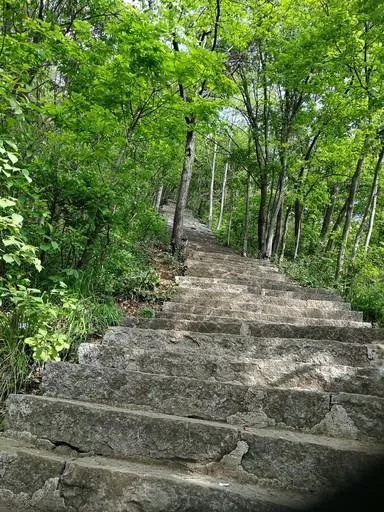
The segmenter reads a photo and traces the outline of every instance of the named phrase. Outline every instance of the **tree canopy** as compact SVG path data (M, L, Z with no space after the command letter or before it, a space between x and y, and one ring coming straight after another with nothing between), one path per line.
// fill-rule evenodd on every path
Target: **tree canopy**
M80 335L78 326L85 315L98 325L119 320L113 298L148 291L157 279L145 255L150 244L167 241L167 228L158 213L160 205L170 197L178 202L171 244L176 253L182 246L184 209L188 203L212 228L224 243L248 255L271 259L308 285L336 286L373 320L384 321L382 260L383 256L384 202L381 192L384 151L384 16L382 3L375 0L265 0L243 1L215 0L138 1L110 0L3 0L1 9L0 60L0 322L1 364L9 366L11 353L25 374L28 361L60 357ZM84 336L95 328L87 325Z

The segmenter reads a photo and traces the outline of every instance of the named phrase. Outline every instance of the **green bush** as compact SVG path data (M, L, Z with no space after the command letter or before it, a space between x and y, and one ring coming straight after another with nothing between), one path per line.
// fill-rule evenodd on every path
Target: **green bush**
M280 266L283 271L304 286L326 288L336 288L337 284L335 280L335 263L334 258L326 256L305 256L292 261L284 260Z
M156 316L156 312L153 308L146 306L144 306L137 311L137 316L143 318L153 318Z
M384 256L384 248L380 246L370 249L369 256L361 255L350 270L351 277L351 281L347 296L354 308L363 312L366 319L377 323L382 326L384 325L384 272L382 264Z

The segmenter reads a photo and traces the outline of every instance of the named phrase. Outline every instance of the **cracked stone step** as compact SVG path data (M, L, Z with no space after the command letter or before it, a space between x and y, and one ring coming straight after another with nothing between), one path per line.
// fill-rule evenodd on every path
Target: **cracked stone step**
M269 314L260 312L236 311L226 311L218 310L208 311L204 314L200 313L187 313L182 311L168 310L166 309L158 313L158 318L162 318L174 320L189 320L202 322L211 321L228 321L251 322L261 322L277 324L279 323L302 326L321 326L367 328L372 328L370 323L348 319L342 319L314 317L306 317L297 313L285 316L273 314Z
M69 459L55 451L39 450L27 443L0 437L0 510L12 512L77 512L81 511L104 512L128 511L133 512L178 512L182 511L239 512L288 512L302 509L306 501L309 505L314 498L299 496L289 492L267 490L255 485L241 484L222 476L218 473L210 476L201 473L185 470L177 464L162 465L92 456L85 456Z
M277 281L273 279L267 279L255 277L253 279L237 277L203 277L187 275L183 276L176 276L175 280L177 284L184 286L210 288L217 289L221 291L237 291L240 293L252 293L252 289L259 289L277 290L285 292L298 292L303 290L312 294L317 297L321 296L332 297L333 301L337 297L336 293L332 291L312 288L304 288L293 282L285 281Z
M314 308L329 311L338 310L351 311L351 303L338 301L302 299L269 295L259 296L248 294L231 293L225 294L215 291L212 292L198 288L192 289L185 287L178 286L173 296L173 301L179 303L193 303L197 305L218 308L229 308L247 310L251 311L263 305L275 305L287 307L295 307L303 309L308 308Z
M97 455L116 457L144 457L156 460L174 460L185 464L189 462L212 466L234 451L241 441L246 447L237 471L239 480L256 480L264 485L308 492L319 492L334 489L361 469L377 462L383 453L383 446L367 442L331 438L312 434L253 428L245 429L222 423L168 415L140 410L130 410L104 405L30 395L10 395L6 417L6 434L28 432L34 436L47 439L55 444L64 443L84 452L91 452Z
M320 308L295 306L292 304L283 306L278 304L265 303L265 301L259 301L255 303L245 304L222 303L212 305L209 302L203 305L192 302L176 302L170 301L163 304L162 310L168 312L187 313L200 314L198 315L206 314L212 316L228 316L236 318L257 318L257 314L268 314L286 316L292 316L304 318L317 318L343 320L353 320L363 322L363 316L362 312L339 309L324 309Z
M204 321L163 318L153 318L149 319L134 317L126 317L123 321L123 325L127 327L134 327L150 329L155 329L183 331L191 331L205 333L220 333L260 337L283 338L301 338L321 340L330 340L341 341L352 340L356 343L367 343L376 342L381 343L384 339L384 331L382 328L362 327L349 327L313 325L307 326L301 325L247 321L240 321L232 319L208 319Z
M46 367L43 377L43 386L46 396L105 404L120 407L140 406L152 411L188 417L225 422L241 426L285 428L337 437L365 440L373 439L382 440L384 420L384 399L379 397L346 394L342 393L334 394L282 389L264 388L221 382L215 382L182 377L154 374L92 366L50 362Z
M79 350L79 359L81 363L100 366L114 367L127 370L181 377L187 375L191 378L206 380L212 380L264 387L296 388L306 390L352 393L384 397L384 380L381 369L373 366L364 368L288 361L282 358L276 359L268 359L248 358L237 356L232 359L194 351L134 350L122 352L119 357L102 345L91 344Z
M126 351L146 350L171 350L180 348L181 351L198 351L208 355L234 359L240 356L245 358L272 359L284 358L288 361L297 361L328 365L339 365L364 367L384 365L384 347L376 344L361 344L348 342L348 337L342 342L331 340L320 340L285 338L268 338L234 335L228 335L221 333L199 333L195 332L143 329L118 326L109 328L103 339L103 344L80 344L80 351L87 352L89 347L99 348L116 352L116 356ZM112 346L118 344L117 349Z

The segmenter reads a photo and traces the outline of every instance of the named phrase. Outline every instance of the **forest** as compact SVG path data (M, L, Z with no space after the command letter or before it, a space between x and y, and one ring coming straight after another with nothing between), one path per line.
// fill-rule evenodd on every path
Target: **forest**
M384 152L384 6L380 0L163 0L129 2L122 0L1 0L0 53L0 399L24 386L31 371L48 359L73 358L80 341L120 321L123 314L118 300L141 297L149 302L165 299L157 290L159 276L151 262L150 249L158 246L179 256L183 241L183 212L186 206L211 227L221 242L250 257L269 258L304 285L335 288L371 321L384 324L383 232L384 228L383 166ZM169 199L178 201L171 241L158 209Z

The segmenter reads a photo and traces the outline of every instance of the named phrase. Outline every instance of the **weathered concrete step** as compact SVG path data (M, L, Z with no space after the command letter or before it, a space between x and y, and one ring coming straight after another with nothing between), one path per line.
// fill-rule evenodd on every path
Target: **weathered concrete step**
M235 278L226 279L224 278L208 278L192 276L176 276L175 281L183 287L187 287L210 289L217 290L222 292L253 293L261 294L263 289L286 293L290 292L310 294L312 298L317 298L335 300L341 299L335 291L302 287L295 283L282 282L266 279L256 279L252 281L247 279Z
M80 363L101 366L116 367L121 369L173 376L187 376L191 378L206 380L214 380L224 382L236 382L240 384L264 387L276 387L288 389L292 388L335 393L340 392L377 396L384 397L384 378L381 371L375 367L365 368L287 361L281 358L277 359L265 359L238 357L232 359L194 351L134 350L122 351L119 358L101 345L88 345L79 352Z
M239 484L227 478L222 479L219 474L210 476L184 470L177 464L162 465L133 461L126 461L94 456L84 456L77 458L60 455L58 450L39 450L28 444L5 438L0 438L0 510L10 512L114 512L118 511L131 512L179 512L183 511L238 512L287 512L303 508L304 497L289 493L268 491L255 485Z
M84 452L92 452L98 455L118 457L144 457L162 461L170 460L203 464L218 463L237 448L244 448L239 460L239 478L251 480L255 477L266 485L311 492L319 492L334 488L362 469L378 461L383 452L383 447L373 443L339 439L287 431L259 429L243 429L223 423L173 416L139 410L129 410L103 405L29 395L13 395L9 398L6 420L7 429L18 432L29 432L38 438L45 438L56 444L66 444Z
M364 328L371 328L371 324L360 321L356 321L348 319L322 318L320 317L305 317L297 313L285 316L262 313L242 311L230 311L214 310L205 314L188 313L171 310L172 311L164 310L157 315L160 318L188 320L204 322L209 321L220 321L261 322L277 324L279 323L303 326L326 326Z
M221 333L206 333L128 328L119 326L109 328L105 336L103 344L84 344L80 345L80 351L87 352L89 347L99 348L113 352L111 356L115 358L129 350L133 355L136 350L171 350L180 348L181 351L199 352L206 355L234 359L238 357L264 359L278 359L283 357L288 361L306 362L327 365L339 365L365 367L384 365L384 350L380 345L370 344L348 343L348 338L343 342L328 340L265 338L235 335L228 335ZM115 344L119 344L117 348L113 348Z
M223 293L215 291L210 291L199 288L192 288L178 286L173 296L174 301L176 298L178 303L194 303L202 306L223 308L224 307L233 307L234 309L251 310L258 307L262 304L304 308L314 308L324 310L339 310L350 311L351 307L350 303L338 301L304 299L280 296L266 295L259 295L232 293Z
M384 399L372 396L353 395L344 393L334 394L296 390L265 388L228 383L121 370L116 368L100 367L51 362L46 366L42 383L47 396L98 403L128 408L132 405L167 414L224 422L241 426L285 428L337 437L365 440L372 439L382 440L384 420Z
M352 340L356 343L370 343L375 341L379 343L384 340L384 330L377 328L326 326L315 325L311 326L262 322L240 321L231 319L227 320L211 320L202 321L162 318L154 318L150 319L134 317L126 317L123 322L124 326L151 329L162 329L182 331L191 331L205 333L220 333L251 336L256 337L287 338L301 338L321 340L328 340L343 341Z
M266 303L263 300L256 303L249 303L249 306L244 304L243 305L223 302L218 305L213 305L208 302L203 305L197 304L194 302L176 302L170 301L163 304L163 311L174 311L180 313L206 314L212 316L224 316L250 318L257 318L257 314L269 314L285 316L292 316L306 318L318 318L363 321L363 315L361 312L338 309L323 309L319 308L294 306L282 305Z

